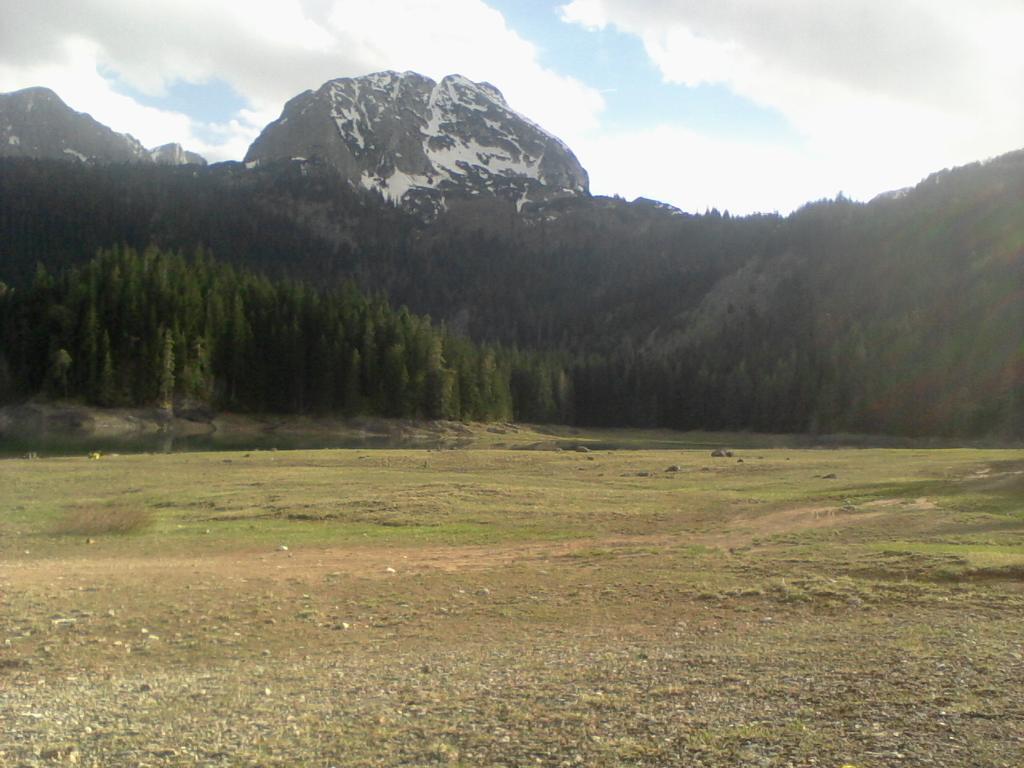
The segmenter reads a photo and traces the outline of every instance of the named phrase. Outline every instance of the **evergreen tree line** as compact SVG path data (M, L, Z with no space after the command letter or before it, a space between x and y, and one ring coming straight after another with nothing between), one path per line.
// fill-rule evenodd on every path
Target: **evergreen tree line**
M1024 152L935 175L904 194L859 205L841 197L820 201L787 215L681 214L651 203L607 198L572 198L522 208L489 198L456 201L434 222L420 221L321 168L293 163L247 171L237 163L194 169L98 166L42 161L0 161L0 275L23 296L32 292L37 260L53 270L81 263L97 248L119 241L142 250L151 242L167 253L203 244L232 265L280 280L307 280L326 287L350 278L362 292L444 321L451 335L443 356L451 369L459 340L469 338L505 362L515 417L596 425L940 435L1024 435ZM364 389L356 405L337 392L339 384L297 380L323 350L278 364L281 387L251 376L234 385L223 337L234 307L228 301L214 330L202 330L203 351L219 366L208 400L231 408L432 413L436 408L388 402ZM134 382L100 398L94 375L82 390L82 357L64 342L49 350L56 333L35 346L45 358L19 367L17 392L62 388L47 372L67 367L73 385L96 402L138 402L159 396L154 378L116 374ZM270 340L258 350L283 362L296 353L268 309L249 321L249 331ZM172 338L176 389L187 391L185 362L205 358ZM306 332L302 313L288 315L315 348L320 335ZM63 349L73 360L58 366L47 356ZM167 340L145 341L151 360ZM353 369L342 362L331 366L334 377ZM517 356L514 349L545 350L544 355ZM372 355L379 368L387 349ZM91 369L103 373L102 356Z
M557 356L528 353L498 345L478 345L405 310L392 308L384 298L369 298L350 282L320 289L299 281L271 278L217 262L200 248L192 258L150 247L143 252L125 246L101 252L88 263L52 274L41 264L30 286L19 290L0 286L0 401L45 393L54 397L79 399L102 406L203 403L221 408L256 412L365 414L404 417L499 420L567 421L571 416L572 391L562 364Z

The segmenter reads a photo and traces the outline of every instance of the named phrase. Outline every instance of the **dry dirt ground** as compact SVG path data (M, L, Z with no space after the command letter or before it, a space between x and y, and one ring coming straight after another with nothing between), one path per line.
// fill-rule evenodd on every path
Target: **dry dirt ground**
M709 459L707 452L337 451L0 461L0 766L173 766L964 766L1020 768L1024 754L1024 453L1009 451L775 451L743 451L744 462ZM148 513L138 530L116 534L68 532L68 521L98 510L108 519L129 509Z

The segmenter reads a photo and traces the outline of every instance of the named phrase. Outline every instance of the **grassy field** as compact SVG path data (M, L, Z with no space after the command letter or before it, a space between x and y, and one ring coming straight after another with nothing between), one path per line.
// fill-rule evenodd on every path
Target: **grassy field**
M478 427L468 450L268 451L0 461L0 765L417 766L1024 766L1024 450L802 450L747 436L730 459L708 455L720 437L596 433L571 436ZM612 443L656 450L535 450Z

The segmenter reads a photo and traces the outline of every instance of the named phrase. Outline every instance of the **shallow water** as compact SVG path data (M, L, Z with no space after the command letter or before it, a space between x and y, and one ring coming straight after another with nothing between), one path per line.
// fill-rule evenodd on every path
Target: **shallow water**
M0 458L22 457L32 452L42 457L87 455L92 452L125 454L265 450L466 448L473 444L472 438L457 438L426 435L410 436L371 434L361 437L352 434L332 435L321 432L216 432L204 434L179 435L169 432L143 432L117 436L100 437L55 431L20 435L0 434ZM773 448L832 449L846 447L871 448L950 448L1021 447L1020 443L1009 444L996 441L972 441L929 438L906 438L886 436L828 436L806 435L775 436L723 434L720 441L710 442L706 433L694 440L686 433L676 433L670 440L663 437L645 443L633 437L625 440L580 438L550 435L546 448L574 451L583 446L592 451L645 450L710 450L716 447L727 447L746 452ZM537 446L517 445L512 447L525 450Z
M34 453L41 457L86 455L93 452L126 454L256 450L369 449L424 448L453 447L451 442L434 439L417 439L377 435L362 437L294 433L284 434L267 433L234 435L224 434L176 435L172 433L144 433L107 437L50 433L28 436L0 436L0 457L19 457Z

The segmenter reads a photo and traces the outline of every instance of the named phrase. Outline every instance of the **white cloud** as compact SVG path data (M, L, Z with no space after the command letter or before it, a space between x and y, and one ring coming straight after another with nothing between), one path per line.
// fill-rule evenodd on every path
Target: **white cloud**
M535 48L508 28L502 16L480 0L383 0L373 3L349 0L163 0L78 0L74 3L25 3L21 0L0 0L0 92L35 85L51 86L69 104L120 131L132 133L148 146L176 140L215 159L239 159L260 128L277 117L286 99L335 77L360 75L383 69L411 69L436 78L455 72L499 86L512 106L569 141L595 127L604 102L597 90L540 66ZM159 96L175 81L201 83L216 79L226 82L247 100L249 107L221 125L200 124L181 114L144 107L114 91L114 78L146 94Z
M717 84L784 117L801 138L800 146L723 138L666 123L628 132L608 133L601 124L603 98L597 90L542 65L535 45L517 35L484 0L307 0L85 0L27 3L22 0L0 0L0 92L37 84L50 86L75 108L152 146L176 140L214 160L239 159L263 126L278 115L286 99L335 77L354 76L382 69L415 70L436 78L455 72L497 85L514 107L568 142L590 173L594 191L659 198L688 209L787 210L807 200L842 191L859 198L912 183L933 170L998 154L1024 145L1024 49L1016 39L1024 26L1024 9L1017 0L815 0L573 0L562 8L563 19L592 28L613 26L638 38L666 81L689 86ZM247 100L247 107L218 125L205 124L181 113L144 106L115 90L115 80L157 97L176 81L202 83L216 79L226 82Z
M1024 27L1024 7L1011 0L835 0L782 0L770 4L745 0L574 0L561 8L563 20L591 28L614 27L638 37L666 81L689 86L716 84L784 116L804 140L799 151L718 140L663 127L663 131L696 144L705 153L692 158L703 171L681 177L679 184L702 184L704 189L718 189L721 176L704 175L733 165L737 155L751 164L733 176L730 185L720 189L719 207L745 208L753 190L779 185L778 208L789 209L787 190L804 189L803 200L840 190L864 199L889 188L908 185L932 171L1006 152L1024 145L1024 103L1016 96L1024 90L1024 49L1017 38ZM760 175L773 168L782 175L771 179ZM667 199L694 194L684 190Z
M115 92L108 81L99 75L96 68L98 48L94 42L77 38L68 38L53 61L26 67L14 67L0 62L0 92L42 83L54 90L73 108L90 114L99 121L131 134L150 147L173 141L186 142L193 146L201 144L192 136L193 122L186 116L178 113L142 106L130 98Z
M363 0L336 0L329 21L338 35L362 50L373 50L378 67L417 71L436 79L456 72L476 81L488 81L499 88L513 107L566 140L596 128L604 102L599 92L575 80L542 67L538 62L535 47L508 28L502 15L479 0L392 0L387 3L367 3Z
M860 157L852 154L832 154L808 148L712 136L675 125L661 125L645 129L583 137L575 148L582 163L591 171L591 189L594 194L621 195L628 199L640 196L668 202L691 213L716 208L738 214L761 212L787 213L810 201L833 197L839 193L858 199L868 199L880 191L901 188L936 169L916 156L879 168L862 163Z
M753 212L789 211L812 199L834 196L837 192L825 174L811 173L812 166L802 163L799 153L791 149L718 139L682 127L664 125L643 130L597 136L582 140L578 153L585 166L597 170L591 173L593 194L621 195L628 199L645 197L668 202L684 210L699 212L714 208L741 214Z

